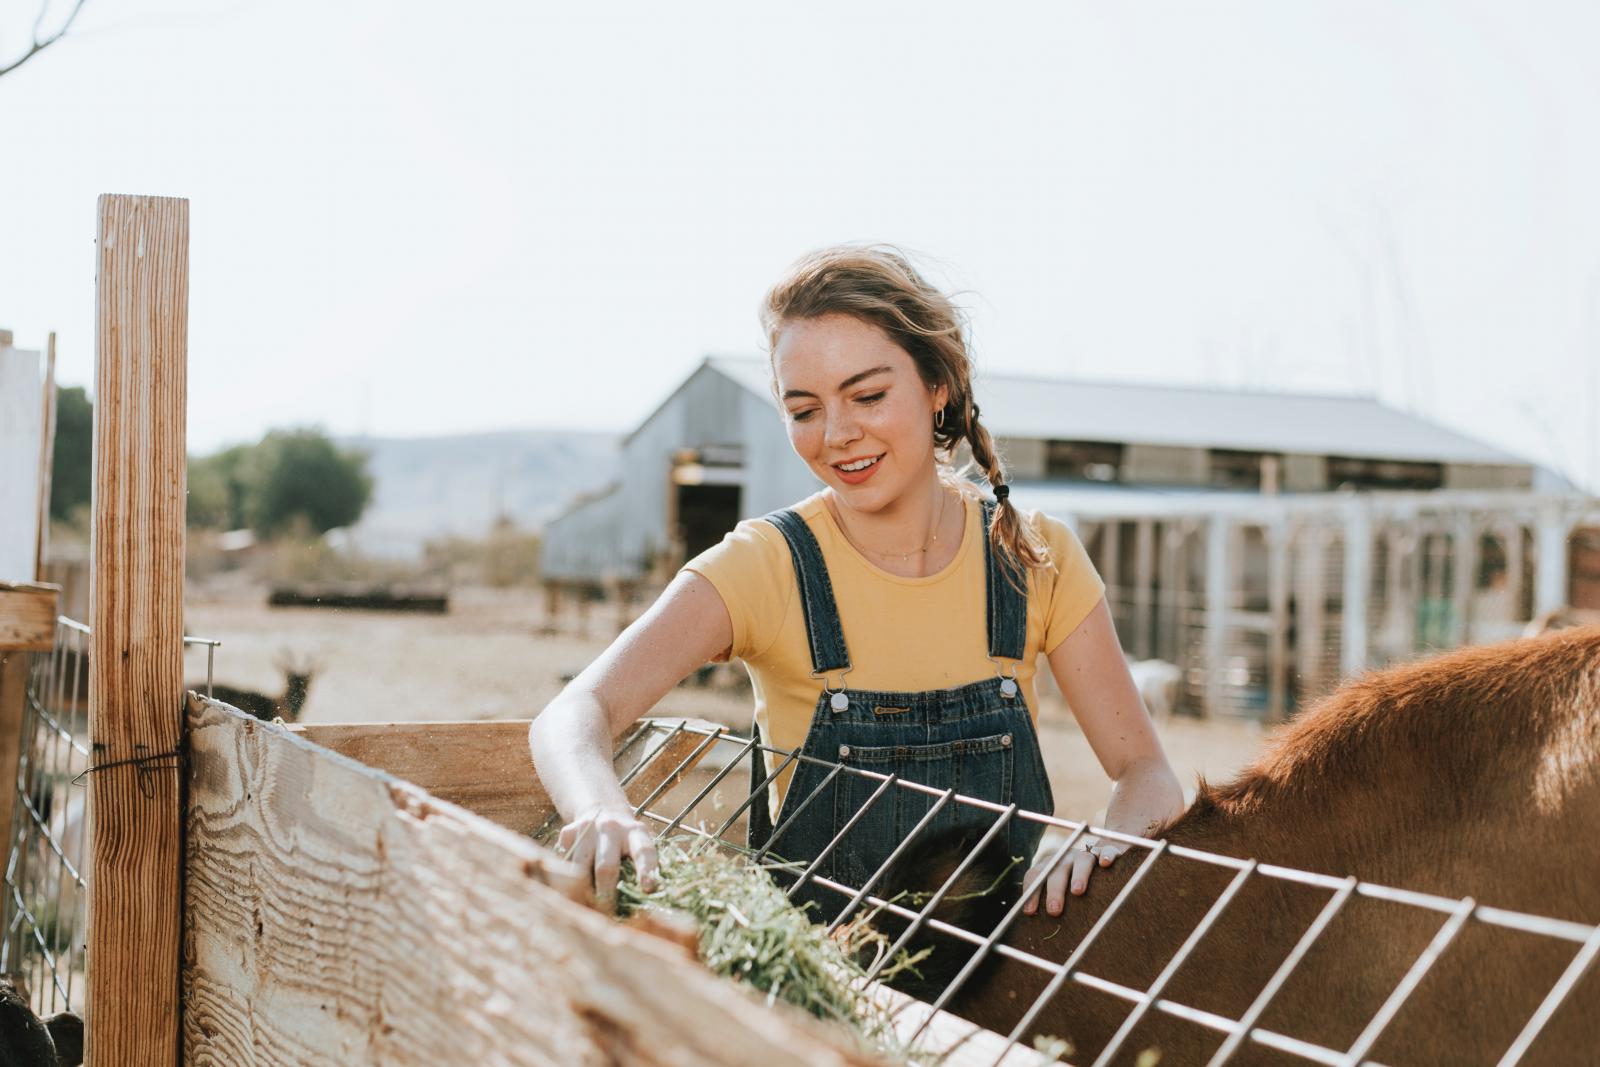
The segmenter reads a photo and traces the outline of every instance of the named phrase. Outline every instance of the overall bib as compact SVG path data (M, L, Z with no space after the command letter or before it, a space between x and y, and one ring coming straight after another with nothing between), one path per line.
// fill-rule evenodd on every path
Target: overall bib
M1024 656L1027 625L1026 585L1021 570L1011 564L1021 591L1007 580L1002 558L994 554L987 535L996 505L983 503L988 656L996 665L996 676L954 688L916 692L847 688L844 677L852 668L821 547L802 518L790 508L763 517L784 533L797 577L815 676L824 682L803 747L797 760L777 818L771 816L760 749L753 750L748 840L752 849L769 848L769 858L808 867L881 786L883 780L848 772L856 768L1039 813L1054 814L1054 804L1031 713L1015 679L1016 665ZM911 833L939 797L893 784L876 799L813 874L860 888ZM999 814L950 800L919 835L920 841L942 831L968 830L974 841L994 824ZM1025 871L1044 831L1041 824L1012 818L1002 838ZM850 897L809 881L794 899L815 904L813 919L829 919L843 908ZM1003 659L1014 661L1009 676L1001 672Z

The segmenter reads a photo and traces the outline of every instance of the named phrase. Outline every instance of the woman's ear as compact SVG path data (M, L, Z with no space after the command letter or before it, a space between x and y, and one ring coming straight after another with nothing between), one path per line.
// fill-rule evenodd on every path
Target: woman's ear
M948 404L949 400L949 390L947 385L940 383L932 392L932 400L934 405L933 413L944 410Z

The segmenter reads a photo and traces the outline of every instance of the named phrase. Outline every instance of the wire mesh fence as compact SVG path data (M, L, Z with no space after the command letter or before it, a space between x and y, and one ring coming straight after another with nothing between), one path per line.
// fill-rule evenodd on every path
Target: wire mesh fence
M21 976L38 1015L84 1010L90 831L84 773L90 765L89 684L91 637L89 626L63 616L58 618L52 651L33 655L28 674L12 820L4 878L4 935L0 942L0 972ZM186 636L185 647L203 650L206 660L206 688L211 689L217 640Z
M1027 1041L1068 987L1079 986L1122 1003L1120 1023L1086 1063L1132 1062L1142 1025L1159 1016L1210 1033L1211 1050L1197 1061L1217 1065L1244 1061L1249 1051L1273 1050L1290 1062L1342 1065L1377 1063L1372 1054L1426 982L1443 980L1438 964L1474 930L1492 933L1502 969L1524 953L1558 954L1552 980L1526 992L1529 1010L1515 1018L1515 1033L1482 1063L1506 1066L1522 1062L1556 1014L1590 1011L1568 1000L1600 954L1600 927L1482 905L1469 897L1457 899L1268 864L1100 828L773 747L710 724L676 720L645 720L622 739L616 753L616 770L626 785L668 751L677 762L634 812L656 828L658 840L687 835L698 848L715 848L765 862L794 899L833 900L823 913L834 928L865 911L898 924L897 951L922 932L964 946L965 963L931 1001L936 1010L958 1003L988 962L1004 962L1033 973L1037 994L1021 1003L992 1063L1001 1064L1018 1043ZM1064 860L1087 834L1129 846L1121 862L1137 866L1081 939L1043 951L1013 936L1025 898L1042 883L1046 866L1035 866L995 925L968 929L941 918L941 904L999 833L1014 821L1031 821L1047 830L1038 856ZM1317 984L1302 968L1364 904L1388 908L1418 932L1416 948L1351 1042L1336 1046L1264 1022L1290 982ZM1252 923L1257 901L1300 893L1308 923L1285 943L1282 958L1250 989L1247 1009L1229 1014L1176 998L1174 977L1212 940L1236 935L1239 923ZM1181 865L1213 872L1221 887L1149 984L1133 985L1090 971L1085 962L1106 958L1116 937L1139 937L1117 919L1158 871ZM910 899L885 887L945 809L961 808L987 829L943 879ZM921 818L867 878L854 882L839 878L830 858L852 847L852 828L871 805L901 803L913 797ZM756 750L766 756L764 789L801 760L828 771L809 795L786 801L772 839L756 851L745 846L744 829L753 795L742 772ZM851 775L869 784L868 801L841 828L822 852L802 865L781 863L785 828L809 809L828 809L833 783ZM923 1034L933 1016L925 1014L908 1026L911 1040ZM1558 1051L1558 1062L1572 1062L1572 1050ZM699 738L683 758L685 736ZM547 838L556 830L553 820L540 833ZM1253 903L1241 909L1242 893Z

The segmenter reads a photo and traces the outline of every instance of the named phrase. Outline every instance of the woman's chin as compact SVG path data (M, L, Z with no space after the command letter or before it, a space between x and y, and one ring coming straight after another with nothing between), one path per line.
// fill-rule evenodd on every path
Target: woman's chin
M875 484L853 485L846 483L832 483L836 496L845 501L855 510L869 513L879 510L894 497Z

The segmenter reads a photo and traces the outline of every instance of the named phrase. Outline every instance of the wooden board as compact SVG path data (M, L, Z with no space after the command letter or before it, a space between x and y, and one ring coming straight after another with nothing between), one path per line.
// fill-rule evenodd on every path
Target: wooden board
M1040 1067L1061 1062L1034 1050L1029 1043L1010 1047L1004 1037L950 1013L933 1011L931 1005L884 986L875 985L873 991L874 1001L889 1013L890 1025L901 1042L909 1043L916 1037L915 1047L919 1054L942 1067Z
M21 745L22 722L25 718L28 668L30 657L21 651L0 651L0 783L11 783L6 787L0 787L0 826L11 828L17 794L16 784Z
M534 776L528 742L529 719L513 720L323 724L296 724L288 728L307 740L411 782L436 797L454 803L510 829L527 835L541 828L555 812L549 798ZM627 788L626 793L635 805L647 798L705 738L687 731L673 735ZM714 724L696 723L713 730ZM667 726L678 720L661 720Z
M17 584L0 582L0 652L14 651L23 652L27 651L48 652L53 648L60 589L53 585L34 583Z
M178 1063L178 994L182 831L178 763L183 712L182 663L186 461L185 425L188 228L187 201L160 197L102 196L99 201L96 382L95 386L91 550L93 644L89 667L90 719L94 768L88 779L92 866L89 879L87 1063L171 1065Z
M288 731L191 694L185 921L183 1041L186 1067L492 1064L498 1067L546 1067L761 1064L765 1067L840 1067L880 1062L845 1047L808 1017L763 1009L750 994L706 972L672 943L615 922L576 901L587 892L575 869L527 840L407 783L318 747Z

